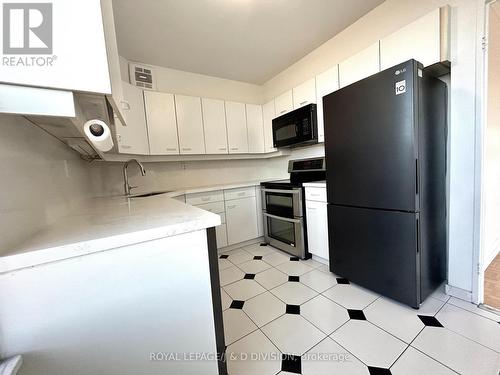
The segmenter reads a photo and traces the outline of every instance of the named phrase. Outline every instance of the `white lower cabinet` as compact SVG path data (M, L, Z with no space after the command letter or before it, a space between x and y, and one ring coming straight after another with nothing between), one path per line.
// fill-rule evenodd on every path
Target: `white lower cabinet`
M226 224L222 224L222 225L216 227L216 232L217 248L221 248L224 247L228 245L227 232L227 228Z
M328 229L327 206L327 201L306 200L306 217L307 225L308 249L310 253L323 259L328 260L329 258ZM308 188L306 186L306 197L307 193ZM319 189L315 188L313 189L317 190Z
M257 216L257 211L256 196L238 199L228 200L225 202L226 210L226 220L228 245L230 245L253 239L258 237Z

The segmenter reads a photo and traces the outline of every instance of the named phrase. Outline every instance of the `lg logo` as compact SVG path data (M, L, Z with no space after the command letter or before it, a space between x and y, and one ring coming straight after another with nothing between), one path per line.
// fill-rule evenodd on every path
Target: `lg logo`
M53 46L52 23L52 3L5 3L3 6L3 54L52 54Z

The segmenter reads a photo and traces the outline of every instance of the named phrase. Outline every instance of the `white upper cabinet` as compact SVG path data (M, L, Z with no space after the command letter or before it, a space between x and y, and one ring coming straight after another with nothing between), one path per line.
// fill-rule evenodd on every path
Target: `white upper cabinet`
M175 102L177 118L179 140L180 152L182 154L205 154L205 145L203 123L202 119L201 100L199 97L186 96L182 95L175 95Z
M318 142L324 142L324 129L323 106L323 97L326 95L339 89L338 69L338 65L335 66L320 74L316 76L316 95L317 99L318 133Z
M312 103L316 103L316 86L315 79L313 78L301 84L293 89L293 108L296 109L301 107Z
M265 152L264 137L263 114L262 106L253 104L246 104L247 129L248 133L248 153L261 153Z
M124 101L126 104L124 114L126 122L126 126L116 117L116 129L119 153L145 155L149 155L149 147L146 123L143 90L126 82L122 82Z
M207 154L228 154L227 133L226 124L225 105L223 100L202 98L203 121L206 151Z
M339 65L339 80L341 88L349 85L355 82L372 75L380 71L379 60L379 42L376 42L367 48L343 61Z
M246 109L244 103L232 102L227 101L225 104L227 127L227 133L229 153L248 153L248 137L247 130Z
M275 98L275 105L276 117L278 117L284 114L293 110L293 97L292 90L290 90L286 92Z
M174 155L179 154L178 136L175 109L174 94L145 90L144 95L150 150L150 155Z
M446 6L445 8L437 9L406 26L385 38L380 41L380 47L381 69L383 70L410 59L414 59L421 62L425 67L441 61L441 59L448 59L445 49L447 49L447 34L448 34L446 18L441 14L447 10Z
M274 148L273 139L272 124L272 120L276 117L275 108L275 101L271 99L271 101L263 105L263 114L264 136L264 146L265 152L273 152L277 150Z

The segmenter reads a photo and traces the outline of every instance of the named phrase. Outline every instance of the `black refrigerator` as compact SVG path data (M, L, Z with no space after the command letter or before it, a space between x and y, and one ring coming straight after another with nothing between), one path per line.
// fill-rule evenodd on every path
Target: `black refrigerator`
M326 154L330 271L369 289L418 309L425 298L444 281L446 270L446 172L447 94L446 84L437 78L427 75L420 63L411 59L323 97Z

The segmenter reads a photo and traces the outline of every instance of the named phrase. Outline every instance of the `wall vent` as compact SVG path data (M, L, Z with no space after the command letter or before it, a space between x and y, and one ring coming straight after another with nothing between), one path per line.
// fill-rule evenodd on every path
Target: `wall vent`
M134 85L146 89L155 90L156 86L154 76L154 68L150 66L139 64L134 63L130 62L129 64L130 82Z

